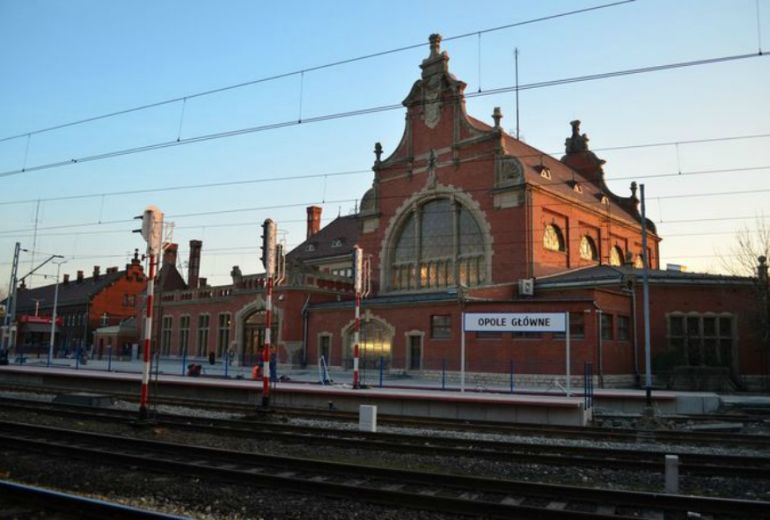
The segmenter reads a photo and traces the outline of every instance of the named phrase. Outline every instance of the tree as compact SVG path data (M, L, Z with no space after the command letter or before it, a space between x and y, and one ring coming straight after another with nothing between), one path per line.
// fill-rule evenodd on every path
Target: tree
M767 262L770 255L770 226L765 217L756 217L754 229L746 225L738 231L733 244L728 255L720 255L723 270L732 275L750 277L754 283L754 311L749 318L754 335L754 340L759 348L762 356L762 364L766 370L770 369L770 282L768 278L768 266ZM766 379L766 383L770 385L770 379Z
M770 225L765 217L761 216L756 218L754 230L746 224L736 233L735 240L727 255L719 255L723 270L732 275L741 276L756 277L760 255L770 259Z

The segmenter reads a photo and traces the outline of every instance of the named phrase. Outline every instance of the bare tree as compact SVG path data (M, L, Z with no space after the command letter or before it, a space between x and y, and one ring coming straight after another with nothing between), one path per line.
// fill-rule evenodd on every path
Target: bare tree
M723 270L731 275L740 276L757 277L758 257L770 258L770 226L765 217L757 217L753 228L746 224L736 233L735 240L728 253L720 255L720 260Z

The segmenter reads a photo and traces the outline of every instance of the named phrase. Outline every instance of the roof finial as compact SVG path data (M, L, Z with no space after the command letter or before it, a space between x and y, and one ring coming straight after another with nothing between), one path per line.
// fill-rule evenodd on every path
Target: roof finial
M429 36L430 48L430 53L431 51L430 57L437 57L440 53L440 44L442 40L442 36L438 33L434 33Z
M499 129L500 125L500 121L503 116L500 107L498 106L499 107L494 107L493 114L492 116L494 121L494 127Z
M374 151L376 158L376 162L379 163L381 159L381 156L383 152L382 146L380 142L376 142L375 145Z
M637 183L634 181L633 180L630 186L630 187L632 195L632 198L635 199L638 197L636 195L637 191Z
M572 133L570 137L566 139L565 144L566 153L584 152L588 150L588 142L589 140L587 134L580 135L580 128L581 120L574 120L570 122L572 129Z

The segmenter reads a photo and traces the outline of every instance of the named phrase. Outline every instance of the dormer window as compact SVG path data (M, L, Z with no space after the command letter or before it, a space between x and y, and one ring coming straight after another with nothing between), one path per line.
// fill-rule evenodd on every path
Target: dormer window
M604 205L609 205L609 198L605 195L601 195L600 200L601 204Z
M342 240L340 239L334 239L333 241L332 239L331 246L333 248L338 248L342 246Z
M583 193L583 191L582 187L577 181L573 180L570 180L568 184L570 185L573 190L574 191L578 193Z
M316 247L314 243L308 243L306 246L305 250L308 252L312 252L316 250Z
M536 171L538 171L539 172L541 177L545 179L551 180L551 170L546 167L542 165L540 165L535 167Z

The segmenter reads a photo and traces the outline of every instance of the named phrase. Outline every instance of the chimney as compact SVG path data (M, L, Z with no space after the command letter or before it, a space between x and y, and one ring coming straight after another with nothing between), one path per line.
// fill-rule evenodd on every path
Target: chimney
M64 274L63 277L63 284L66 285L69 283L69 274Z
M200 288L203 288L207 286L207 278L201 277L200 276L198 284Z
M167 265L176 266L177 254L178 248L178 244L172 243L168 244L164 250L163 257L163 266Z
M98 280L100 275L100 266L96 266L96 264L93 269L93 276L94 280Z
M84 273L82 270L78 270L77 273L77 283L82 283L82 282L84 278Z
M307 239L308 239L320 231L320 224L321 218L322 208L317 206L308 206L307 209Z
M188 279L188 288L197 288L199 281L200 258L202 246L202 241L198 240L190 240L189 245Z

